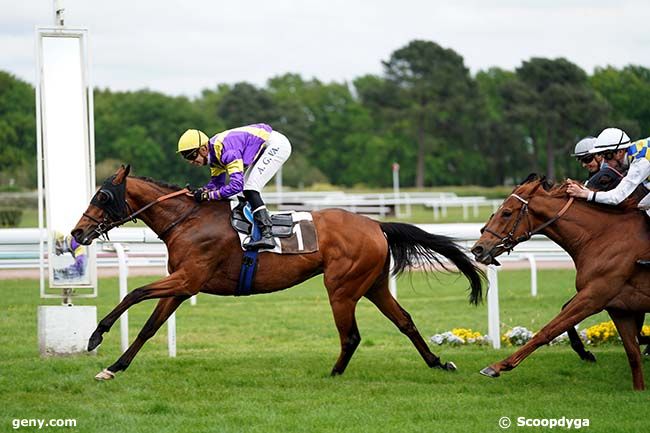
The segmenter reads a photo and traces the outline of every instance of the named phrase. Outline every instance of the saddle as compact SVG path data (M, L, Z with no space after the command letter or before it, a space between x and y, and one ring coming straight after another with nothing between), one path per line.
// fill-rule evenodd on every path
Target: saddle
M238 197L238 204L231 210L231 225L237 232L249 236L253 235L254 220L250 206L244 199ZM272 233L274 237L284 238L292 236L293 219L290 213L285 214L271 215L272 224Z
M300 254L318 251L318 239L310 212L290 212L271 215L272 225L272 234L276 241L276 248L269 250L262 250L280 254ZM242 246L247 240L259 238L259 229L254 221L250 205L242 198L237 196L238 202L231 201L232 210L230 219L232 227L239 235Z

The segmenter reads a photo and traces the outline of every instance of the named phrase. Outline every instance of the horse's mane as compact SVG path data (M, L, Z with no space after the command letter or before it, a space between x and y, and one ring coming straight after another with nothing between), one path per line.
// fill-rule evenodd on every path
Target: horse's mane
M639 200L643 197L639 197L638 191L634 191L630 196L617 206L608 205L599 203L589 202L589 203L583 200L576 200L576 203L582 203L588 206L594 207L611 214L618 214L627 213L633 210L639 211L637 207ZM564 197L568 197L566 191L569 184L566 180L558 184L549 180L544 176L540 176L536 173L532 173L517 186L519 187L525 184L537 181L541 182L541 187L553 197L559 198Z
M176 191L183 189L183 187L179 186L179 185L167 183L162 181L156 180L149 177L137 176L129 176L129 177L141 180L150 183L152 183L158 186Z

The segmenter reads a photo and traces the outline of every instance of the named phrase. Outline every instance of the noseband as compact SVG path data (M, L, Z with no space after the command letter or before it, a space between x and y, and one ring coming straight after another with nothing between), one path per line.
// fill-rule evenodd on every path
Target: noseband
M509 196L514 197L522 203L521 209L512 227L505 236L492 230L488 226L492 218L492 216L481 230L481 233L486 232L501 240L493 249L503 247L509 254L515 246L520 243L528 240L533 236L552 224L564 215L575 200L572 196L560 211L552 218L531 230L532 225L530 220L529 203L532 197L526 200L514 193ZM515 239L515 233L522 220L526 217L527 230L520 236Z

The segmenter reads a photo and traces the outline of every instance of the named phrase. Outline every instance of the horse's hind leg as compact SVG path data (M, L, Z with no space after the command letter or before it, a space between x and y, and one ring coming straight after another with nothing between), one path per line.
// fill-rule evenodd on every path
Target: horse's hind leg
M330 301L336 325L340 336L341 352L331 372L331 376L343 374L350 360L358 346L361 340L355 317L355 312L357 300L349 298L339 298L336 296L330 296Z
M567 330L567 334L572 348L579 356L582 360L590 362L596 362L596 358L591 352L586 350L584 344L574 326ZM569 299L562 307L563 310L573 298Z
M176 310L188 297L173 297L160 299L153 312L136 338L126 351L120 357L115 363L95 376L96 380L108 380L113 379L116 373L127 369L131 362L147 340L154 336L159 329Z
M640 350L637 339L638 333L637 317L633 314L617 310L607 310L610 316L614 322L621 338L622 339L632 373L633 383L634 390L645 390Z
M407 311L402 308L390 293L388 286L388 279L384 276L382 279L378 280L376 284L365 296L390 320L396 325L401 332L409 338L420 354L428 366L432 368L440 368L452 371L457 369L453 362L449 362L442 364L439 357L432 353L414 323Z

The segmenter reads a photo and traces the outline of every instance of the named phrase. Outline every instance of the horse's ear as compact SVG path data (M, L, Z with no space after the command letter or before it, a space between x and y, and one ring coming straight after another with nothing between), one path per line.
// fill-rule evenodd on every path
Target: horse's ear
M114 178L112 183L115 185L121 184L126 178L128 175L130 171L130 164L125 167L126 166L122 165L121 166L116 173L115 178Z

